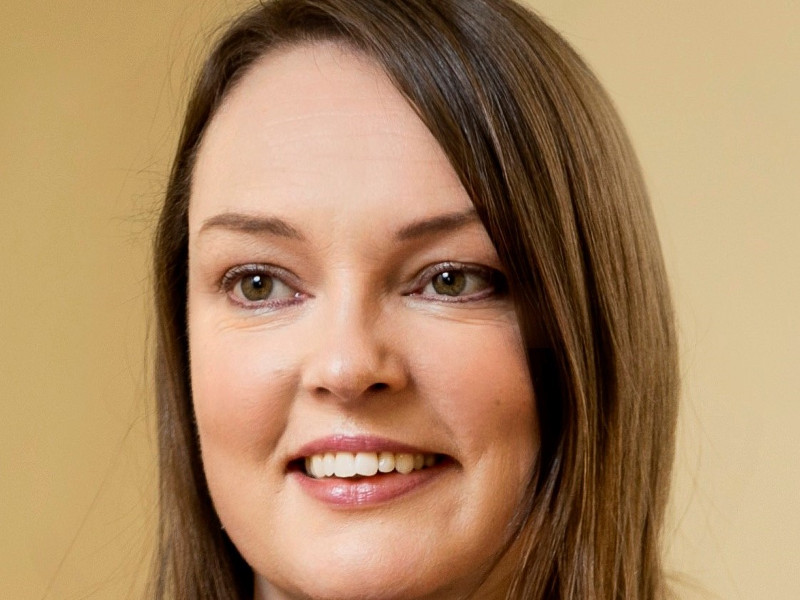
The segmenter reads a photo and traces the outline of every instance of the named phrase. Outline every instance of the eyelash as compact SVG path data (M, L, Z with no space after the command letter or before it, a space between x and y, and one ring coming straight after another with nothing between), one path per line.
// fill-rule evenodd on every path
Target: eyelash
M423 270L416 279L417 283L412 291L405 295L432 299L437 302L450 303L465 303L505 294L507 290L507 283L504 275L495 269L477 265L452 262L444 262L432 265ZM268 264L253 263L236 266L226 271L219 283L220 290L225 292L234 303L244 308L251 309L265 308L274 309L296 304L302 301L306 295L297 290L297 286L290 283L294 278L288 271ZM272 286L276 282L295 293L288 297L258 301L248 300L236 295L236 289L245 278L263 275L271 280ZM470 277L481 277L486 285L473 294L451 296L441 293L425 294L424 289L433 285L436 278L446 273L460 273Z
M434 285L435 278L448 272L461 273L467 276L483 278L486 286L474 293L461 296L449 296L445 294L436 294L431 296L438 302L453 303L462 303L480 300L493 296L499 296L505 294L507 287L506 279L503 274L495 269L477 265L452 262L446 262L433 265L424 270L418 280L422 283L409 295L426 297L422 291L430 285Z
M225 292L234 303L246 309L260 308L275 309L301 302L305 295L297 290L297 286L287 283L295 278L288 271L271 265L255 263L236 266L226 271L219 283L220 290ZM292 296L283 298L254 301L237 296L235 290L246 277L266 276L274 286L275 282L294 292Z

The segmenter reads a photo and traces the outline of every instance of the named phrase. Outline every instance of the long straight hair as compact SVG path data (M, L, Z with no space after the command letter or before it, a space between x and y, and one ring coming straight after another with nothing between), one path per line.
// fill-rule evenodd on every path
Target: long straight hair
M229 92L259 58L276 48L321 41L337 42L377 62L437 139L469 195L509 275L525 339L548 339L547 348L528 348L540 426L540 452L524 505L520 507L516 537L524 548L507 597L516 599L657 600L666 596L659 546L672 465L678 387L675 333L667 281L654 221L638 164L612 104L586 65L561 37L535 15L510 0L273 0L259 4L239 17L220 38L203 67L188 106L155 241L154 264L157 311L156 371L160 475L160 525L152 589L154 599L251 599L253 594L252 572L220 526L204 478L191 400L186 319L188 213L194 160L206 127Z

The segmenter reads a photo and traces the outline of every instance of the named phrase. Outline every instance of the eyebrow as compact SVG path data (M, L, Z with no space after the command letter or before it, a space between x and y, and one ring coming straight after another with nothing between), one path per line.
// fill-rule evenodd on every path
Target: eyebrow
M205 220L200 229L200 234L210 229L221 228L246 233L253 233L258 234L265 233L301 241L305 239L301 232L282 219L275 217L253 215L237 213L222 213Z
M297 240L304 241L305 237L300 231L282 219L276 217L227 212L211 217L204 221L200 229L200 233L217 228L253 234L260 234L264 233ZM445 214L412 222L403 226L395 233L394 238L399 241L409 241L437 233L458 229L479 220L474 206L465 211Z
M470 207L467 211L445 214L420 220L408 224L399 229L395 235L395 239L405 241L415 239L437 233L458 229L479 220L474 207Z

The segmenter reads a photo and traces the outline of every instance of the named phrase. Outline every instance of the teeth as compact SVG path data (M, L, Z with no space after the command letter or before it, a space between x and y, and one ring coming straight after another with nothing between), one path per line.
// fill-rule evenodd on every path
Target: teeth
M395 463L396 463L395 467L398 472L402 474L407 474L414 470L414 456L410 454L401 453L396 455Z
M378 471L378 458L375 453L365 452L359 452L355 457L355 471L357 475L364 476L370 476L375 475Z
M355 458L352 453L346 452L337 452L335 459L335 476L344 478L356 476Z
M330 476L334 475L335 471L335 453L329 452L324 454L323 458L324 476Z
M315 477L319 477L324 474L323 457L319 455L311 456L311 472Z
M327 477L349 478L357 476L367 477L382 473L389 473L393 471L404 474L436 465L436 456L432 454L424 454L394 453L385 451L380 453L370 452L359 452L355 454L348 452L328 452L313 455L305 458L305 468L308 475L317 479Z
M389 452L380 452L378 459L378 468L381 473L387 473L393 471L395 468L395 457L393 453Z

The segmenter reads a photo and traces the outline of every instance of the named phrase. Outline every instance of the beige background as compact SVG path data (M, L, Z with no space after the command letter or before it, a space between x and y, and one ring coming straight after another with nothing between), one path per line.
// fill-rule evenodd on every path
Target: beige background
M0 7L0 447L0 598L17 599L135 598L143 579L154 520L154 461L151 436L152 414L145 355L147 324L148 242L154 214L164 184L188 79L210 29L242 3L231 1L3 1ZM576 45L605 82L626 121L647 174L679 310L684 385L675 492L670 527L669 566L688 583L684 597L799 599L800 413L800 204L797 170L800 147L799 4L793 0L664 2L642 1L537 0L532 4Z

